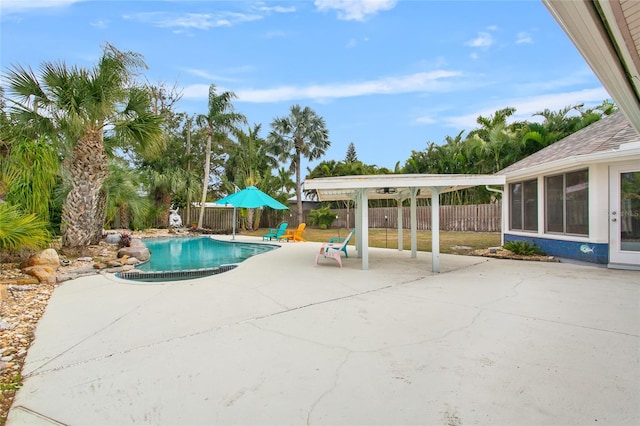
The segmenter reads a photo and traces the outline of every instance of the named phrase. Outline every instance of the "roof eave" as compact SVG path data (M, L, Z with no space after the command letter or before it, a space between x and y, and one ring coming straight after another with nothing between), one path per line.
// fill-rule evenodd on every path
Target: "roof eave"
M578 155L562 159L548 162L525 168L521 170L511 172L503 171L507 181L512 181L516 179L529 177L552 173L557 173L565 170L574 169L582 166L587 167L591 165L605 162L640 161L640 148L633 147L628 149L619 149L588 154ZM621 153L624 153L624 157L621 157Z
M562 0L542 0L551 14L578 49L586 61L619 107L624 113L636 130L640 133L640 100L638 95L640 84L640 73L632 58L638 57L638 50L626 43L623 34L628 33L628 26L624 20L619 18L619 12L613 9L620 6L609 1L595 0L566 1Z

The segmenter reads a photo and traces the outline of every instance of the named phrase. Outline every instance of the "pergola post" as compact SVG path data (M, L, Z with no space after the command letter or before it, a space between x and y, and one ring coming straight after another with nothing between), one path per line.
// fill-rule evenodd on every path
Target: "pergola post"
M437 273L440 272L439 259L440 261L440 249L439 226L440 221L439 214L439 200L440 188L436 187L431 187L432 197L431 196L432 203L432 221L431 225L432 231L432 271Z
M398 242L398 251L403 251L403 216L402 199L400 198L398 199L397 200L397 222L398 238L397 236Z
M411 232L411 258L417 258L417 196L418 188L413 187L410 188L411 200L410 212Z
M362 260L362 270L368 270L368 198L365 190L357 190L357 203L360 207L360 229L357 233L357 239L359 242L361 249L359 256Z
M362 258L362 246L361 242L362 218L361 212L362 208L361 208L359 195L356 192L354 201L355 207L355 227L356 231L355 240L355 244L358 258Z

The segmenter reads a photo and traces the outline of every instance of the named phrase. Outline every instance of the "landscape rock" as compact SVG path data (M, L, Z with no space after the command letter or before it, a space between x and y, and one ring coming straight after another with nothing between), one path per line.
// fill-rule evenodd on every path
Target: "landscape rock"
M133 238L132 240L131 238L130 246L128 247L142 247L146 248L146 246L141 239L137 238Z
M41 252L33 254L25 261L21 264L21 268L25 269L24 268L36 266L48 266L56 268L60 265L60 259L55 249L46 249Z
M113 233L107 235L105 241L109 244L117 244L119 243L121 239L121 235L119 234L113 234Z
M50 266L39 265L37 266L30 266L22 269L23 272L27 274L35 277L41 283L56 284L56 269Z
M150 251L143 243L142 247L138 246L133 246L121 248L118 252L117 257L120 258L124 256L133 257L137 258L140 261L146 261L150 259Z

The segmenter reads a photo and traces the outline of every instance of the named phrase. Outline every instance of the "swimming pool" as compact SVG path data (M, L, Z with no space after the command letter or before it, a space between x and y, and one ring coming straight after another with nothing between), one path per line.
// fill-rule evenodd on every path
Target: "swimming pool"
M152 254L149 261L137 266L137 270L115 274L121 278L142 281L169 281L202 277L227 271L236 267L241 262L251 257L280 247L276 245L253 243L220 241L207 237L155 238L142 240Z

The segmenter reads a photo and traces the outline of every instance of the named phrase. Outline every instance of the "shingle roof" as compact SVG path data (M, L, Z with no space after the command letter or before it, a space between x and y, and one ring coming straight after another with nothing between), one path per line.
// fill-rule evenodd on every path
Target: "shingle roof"
M616 112L568 136L508 167L501 170L496 174L508 174L512 172L519 171L548 162L594 153L614 150L619 148L621 144L640 141L640 135L632 126L622 112Z

